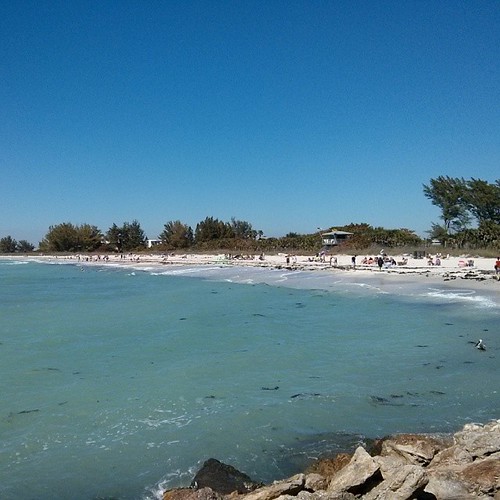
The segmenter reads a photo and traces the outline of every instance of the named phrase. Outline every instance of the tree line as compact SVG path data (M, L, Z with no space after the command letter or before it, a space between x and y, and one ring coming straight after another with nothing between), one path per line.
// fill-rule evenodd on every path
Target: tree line
M68 222L51 226L39 246L39 250L43 252L93 252L97 251L118 252L134 252L144 250L147 245L147 237L138 220L117 225L115 222L105 233L96 226L88 224L76 225ZM158 237L159 245L154 246L159 250L167 250L186 249L194 247L201 249L214 249L219 245L226 244L233 248L235 241L255 240L263 232L254 230L249 222L237 220L233 217L229 223L212 217L209 217L197 224L195 231L189 226L178 220L170 221L164 225L164 229Z
M433 223L429 233L431 237L439 240L446 246L454 246L460 248L500 248L500 179L493 183L473 178L469 179L440 176L431 180L428 185L423 185L424 195L431 200L432 204L441 209L441 223Z
M432 223L428 239L438 240L445 246L460 248L489 248L500 249L500 179L492 184L480 179L466 179L440 176L423 185L423 194L441 209L441 223ZM255 230L251 223L233 218L226 222L213 217L207 217L196 225L195 229L179 220L172 220L164 224L163 230L158 236L159 244L154 249L161 251L190 250L199 251L210 251L225 250L242 253L284 251L318 252L322 245L320 232L306 234L290 233L280 238L264 238L262 230ZM69 222L51 226L39 245L39 250L43 252L136 252L146 249L147 238L139 222L134 220L118 225L114 223L105 233L96 226L88 224L75 225ZM330 227L330 231L341 230L353 233L352 237L343 244L343 249L361 250L372 246L397 247L414 247L426 243L414 231L406 228L394 229L375 227L365 223L353 223L343 226ZM0 238L0 253L32 252L35 246L24 240L18 242L10 236Z
M158 244L154 246L154 251L176 251L180 250L211 251L225 250L240 253L288 251L301 251L316 254L322 247L321 231L309 234L300 234L291 232L282 237L265 238L261 230L254 230L250 222L233 219L228 223L212 217L208 217L196 225L195 230L178 220L168 222L158 237ZM126 222L121 225L114 224L104 233L95 226L87 224L75 225L69 222L51 226L39 246L39 251L48 253L55 252L85 253L101 251L108 252L138 252L146 249L147 238L139 222L135 220L130 223ZM379 227L374 228L368 224L350 224L330 229L346 231L353 233L352 238L344 244L343 248L357 249L366 248L374 244L389 247L420 245L423 241L410 229L386 229ZM0 253L10 253L34 250L32 245L24 250L19 247L2 245L0 240Z
M26 240L20 240L19 242L14 239L10 235L0 239L0 253L26 253L31 252L35 249L34 245Z

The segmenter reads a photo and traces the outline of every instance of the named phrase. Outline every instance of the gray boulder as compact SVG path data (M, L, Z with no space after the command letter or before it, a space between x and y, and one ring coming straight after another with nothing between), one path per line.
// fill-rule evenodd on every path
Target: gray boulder
M376 461L368 454L364 448L358 446L350 462L333 477L327 489L329 493L334 494L346 492L358 495L367 490L371 489L371 483L381 481L380 468Z
M382 443L381 456L394 456L399 457L409 464L425 466L429 464L438 452L444 449L451 443L449 439L440 439L433 436L406 434L401 434L384 439Z
M244 500L272 500L285 495L290 495L296 497L300 492L304 490L305 480L305 474L298 474L284 481L276 481L271 485L262 487L255 491L246 495Z
M500 451L500 420L496 420L484 425L478 424L469 424L465 425L462 431L457 432L454 436L455 444L467 451L475 458L493 454Z
M367 500L385 500L389 498L392 500L408 500L413 498L417 498L417 492L422 491L428 482L428 479L424 469L416 465L404 465L399 468L395 474L390 476L362 497Z

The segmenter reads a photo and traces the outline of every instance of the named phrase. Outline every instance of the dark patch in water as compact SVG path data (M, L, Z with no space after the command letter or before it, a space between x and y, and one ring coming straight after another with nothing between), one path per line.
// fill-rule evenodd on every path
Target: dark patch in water
M273 387L261 387L261 390L270 391L274 391L279 389L279 386L275 386Z
M443 368L443 365L438 365L434 368L439 369Z
M429 391L431 394L438 395L445 395L446 393L441 391L433 390Z
M41 411L38 409L32 409L28 410L23 410L16 413L18 414L28 414L37 412Z
M299 393L291 396L290 395L290 399L302 398L313 397L318 397L322 395L319 393Z
M184 321L188 318L185 317L181 317L183 318L179 318L179 321Z
M453 326L453 323L445 323L446 326Z
M470 361L464 361L464 364L474 364L474 362Z
M46 368L42 368L34 369L33 371L39 372L40 371L50 371L61 372L61 370L57 368L47 367Z
M296 308L302 308L306 307L305 304L298 302L295 304Z
M66 401L58 403L59 406L62 406L68 403L68 401Z
M263 314L258 313L254 313L253 315L252 313L252 316L257 317L265 317L265 315Z
M416 347L421 348L426 348L430 346L426 345L416 345Z
M372 405L391 406L403 406L403 403L394 403L389 400L386 398L378 396L370 396L370 402Z
M217 398L213 395L209 395L204 397L206 398L204 399L215 399Z

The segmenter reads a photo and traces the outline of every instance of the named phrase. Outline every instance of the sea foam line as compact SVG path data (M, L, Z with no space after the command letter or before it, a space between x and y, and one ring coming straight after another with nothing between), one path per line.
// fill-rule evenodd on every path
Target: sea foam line
M480 307L491 308L495 308L495 303L487 297L478 294L473 290L453 290L432 288L429 292L422 294L424 296L449 300L450 301L461 301L473 303Z

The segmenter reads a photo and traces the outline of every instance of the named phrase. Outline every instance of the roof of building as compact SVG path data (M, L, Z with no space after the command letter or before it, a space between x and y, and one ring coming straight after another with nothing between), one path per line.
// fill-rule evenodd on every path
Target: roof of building
M354 234L354 233L343 231L331 231L333 232L322 233L323 238L324 237L342 235L350 235Z

